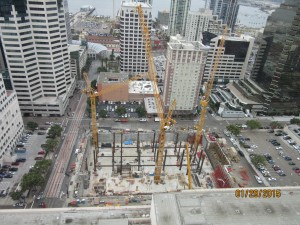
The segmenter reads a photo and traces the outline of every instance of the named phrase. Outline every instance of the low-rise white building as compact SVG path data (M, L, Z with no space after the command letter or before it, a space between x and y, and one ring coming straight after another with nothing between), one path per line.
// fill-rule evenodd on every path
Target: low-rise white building
M10 158L14 152L14 149L24 130L24 126L18 101L17 96L15 91L11 90L6 90L3 80L2 74L0 74L0 165L6 162L11 162Z

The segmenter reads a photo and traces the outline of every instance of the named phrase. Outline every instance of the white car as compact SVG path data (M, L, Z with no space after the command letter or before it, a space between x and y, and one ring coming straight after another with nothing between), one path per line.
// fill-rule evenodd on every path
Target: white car
M300 157L295 158L298 160L300 160Z
M275 150L280 150L284 149L280 146L275 148L277 149Z
M277 179L273 177L269 177L268 179L267 177L268 181L276 181Z
M296 145L293 145L293 147L296 151L297 150L300 148Z
M258 148L258 146L256 145L251 145L252 148Z
M254 152L254 150L250 148L251 149L247 149L248 152Z
M259 184L262 184L263 183L260 177L256 175L254 175L255 178Z

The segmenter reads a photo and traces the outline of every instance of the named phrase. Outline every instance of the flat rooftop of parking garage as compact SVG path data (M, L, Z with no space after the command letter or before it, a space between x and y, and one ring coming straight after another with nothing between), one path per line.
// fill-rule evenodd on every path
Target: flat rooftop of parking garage
M274 225L299 224L300 214L300 208L298 207L300 203L300 187L290 187L278 188L273 189L281 189L282 194L280 198L237 198L235 195L235 189L209 189L182 193L154 194L153 197L155 216L151 215L151 218L156 218L156 223L151 223L159 225L184 225L199 224L228 225L255 224Z

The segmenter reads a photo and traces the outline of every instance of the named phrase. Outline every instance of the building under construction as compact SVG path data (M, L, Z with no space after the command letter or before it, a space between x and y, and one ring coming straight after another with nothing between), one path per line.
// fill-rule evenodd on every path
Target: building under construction
M92 146L91 138L88 139L86 145L81 146L82 152L78 154L79 160L83 162L76 174L80 174L82 178L79 176L73 185L78 196L92 197L104 195L123 195L146 194L156 192L171 192L183 190L189 188L189 182L187 170L188 166L186 146L188 145L189 154L191 169L191 184L193 189L221 188L236 187L235 179L227 169L231 163L222 150L224 146L221 138L214 139L211 134L207 134L203 139L203 148L202 157L200 157L201 151L195 152L193 146L195 134L193 131L168 131L166 137L161 177L161 182L156 185L154 181L155 169L155 165L157 161L158 133L152 130L142 130L133 132L116 130L102 130L99 134L99 151L97 158L96 172L94 172Z

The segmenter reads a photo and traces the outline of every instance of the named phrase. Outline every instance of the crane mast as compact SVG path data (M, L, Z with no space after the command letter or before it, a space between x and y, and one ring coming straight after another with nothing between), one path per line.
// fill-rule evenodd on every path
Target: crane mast
M156 71L152 51L151 49L150 34L149 30L144 18L144 13L140 4L136 8L138 13L143 36L145 45L145 49L147 57L148 63L148 74L153 85L154 93L157 109L157 113L160 119L160 131L158 141L158 148L157 161L155 167L154 182L157 184L161 182L161 176L162 168L164 153L164 149L166 138L166 132L167 128L176 122L171 117L176 105L176 101L174 100L169 108L168 116L164 117L164 113L162 101L160 96L158 87L156 79Z
M220 43L219 43L212 71L210 78L207 83L205 93L203 97L200 101L200 104L202 108L200 115L199 121L197 125L197 131L195 139L195 143L194 145L197 151L199 145L203 130L205 120L205 116L207 111L208 103L209 105L209 100L213 85L216 72L218 68L219 61L222 53L225 42L225 38L224 37L227 32L227 26L225 26L223 33L221 36ZM199 161L201 157L202 156L200 156Z
M92 128L92 134L94 149L93 155L94 163L94 172L96 171L97 157L99 150L98 135L96 119L96 97L100 96L99 95L98 92L97 92L91 87L91 83L88 77L88 75L87 73L83 73L83 77L84 77L86 83L86 87L82 92L87 95L90 99L91 107Z

